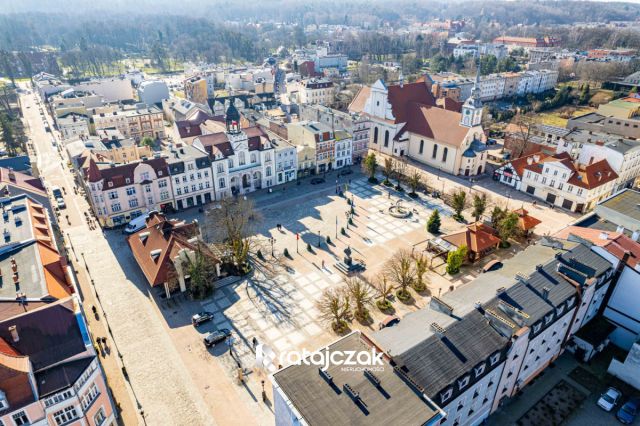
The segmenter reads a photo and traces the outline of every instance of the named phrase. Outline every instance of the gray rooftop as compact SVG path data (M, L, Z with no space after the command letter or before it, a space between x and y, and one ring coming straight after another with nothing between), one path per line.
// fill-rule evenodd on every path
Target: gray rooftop
M330 365L327 370L331 377L331 382L321 375L318 366L300 364L287 367L273 374L274 383L278 386L296 410L309 425L421 425L433 420L442 415L440 410L427 399L385 360L384 365L373 373L379 381L379 387L361 371L343 370L342 366ZM371 345L359 332L355 332L328 346L329 351L371 351ZM344 389L346 383L360 396L361 404L356 399L352 399Z
M35 240L28 240L27 242L10 244L0 247L0 271L2 275L0 278L0 300L16 300L16 293L25 293L28 299L39 299L48 296L48 292L38 249L37 244ZM19 280L16 286L12 277L13 277L12 260L16 263Z
M640 230L640 192L630 189L625 189L604 200L595 207L595 213L600 217L605 220L624 227L629 230L633 231Z

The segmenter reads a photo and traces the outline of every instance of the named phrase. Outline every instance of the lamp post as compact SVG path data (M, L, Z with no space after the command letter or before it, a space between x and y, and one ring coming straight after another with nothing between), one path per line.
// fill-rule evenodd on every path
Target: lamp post
M321 240L320 231L318 231L317 234L318 237L317 246L319 249L321 246Z
M265 380L261 380L262 390L262 398L263 402L266 402L266 394L264 386L265 384Z
M272 257L276 257L274 255L274 243L276 242L275 238L271 237L270 239L269 237L269 240L271 244L271 251Z

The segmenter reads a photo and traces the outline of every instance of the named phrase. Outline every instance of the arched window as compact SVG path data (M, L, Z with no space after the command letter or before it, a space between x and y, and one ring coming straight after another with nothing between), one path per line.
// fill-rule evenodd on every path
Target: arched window
M444 162L446 162L447 159L448 149L447 147L444 147L443 151L442 160Z
M419 150L419 154L423 154L424 144L424 140L421 140L420 143Z
M251 153L251 163L255 163L256 161L256 155L255 153Z
M374 134L373 143L376 144L378 143L378 129L376 126L374 129Z
M434 144L433 148L432 157L434 159L436 158L437 154L438 148L437 144Z
M239 155L239 165L241 166L245 164L245 154L244 152L240 152Z
M387 130L385 130L385 136L384 143L384 147L388 147L389 137L389 131Z

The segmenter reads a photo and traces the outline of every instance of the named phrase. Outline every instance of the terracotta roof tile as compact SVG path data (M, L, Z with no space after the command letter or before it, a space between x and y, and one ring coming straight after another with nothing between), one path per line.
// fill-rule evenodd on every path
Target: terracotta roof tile
M411 104L420 104L427 106L436 107L436 103L435 99L425 83L419 82L404 84L402 87L399 85L388 86L388 100L392 108L392 112L395 119L395 123L404 123L409 121L409 111Z
M492 228L480 223L475 223L467 226L466 230L461 232L441 237L446 241L458 247L466 245L470 251L478 253L490 248L496 246L500 243L500 239L494 235L494 231Z
M441 108L417 103L410 103L408 109L408 119L406 129L411 132L441 142L443 142L456 147L460 147L470 129L460 125L461 114Z

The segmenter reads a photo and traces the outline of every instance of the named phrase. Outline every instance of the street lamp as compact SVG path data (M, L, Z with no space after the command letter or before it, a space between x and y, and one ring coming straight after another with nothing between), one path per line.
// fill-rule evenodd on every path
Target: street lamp
M271 252L273 258L274 256L274 243L276 242L275 238L271 237L270 239L269 237L269 240L271 244Z
M317 246L319 249L321 246L321 240L320 231L318 231L317 234L318 237Z

